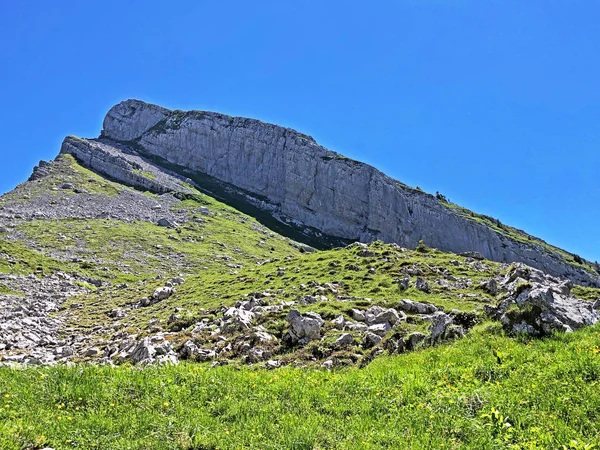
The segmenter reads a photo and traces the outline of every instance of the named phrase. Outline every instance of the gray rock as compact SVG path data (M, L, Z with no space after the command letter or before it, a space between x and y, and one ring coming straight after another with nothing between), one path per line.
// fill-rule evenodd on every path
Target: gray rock
M119 308L117 308L112 310L108 313L108 315L109 317L119 319L123 318L127 316L126 312Z
M345 347L352 344L354 339L352 334L348 333L345 333L340 336L335 342L336 345L341 347Z
M427 339L427 336L422 333L418 332L413 332L406 338L405 343L406 341L406 346L409 350L413 350L415 349L422 343Z
M491 277L488 281L481 284L480 287L482 289L486 292L493 296L497 295L498 291L498 285L495 279Z
M304 344L312 340L321 339L320 330L324 322L318 314L314 313L308 313L303 316L298 310L290 310L286 317L286 319L290 325L288 332L292 344Z
M388 323L393 326L401 321L406 319L406 315L402 312L398 312L397 310L391 308L382 312L375 316L372 322L374 324Z
M174 292L174 290L170 287L164 286L166 287L161 287L156 289L153 293L151 297L154 302L156 302L164 300L169 298Z
M277 360L268 360L267 362L266 360L265 366L270 369L273 369L278 368L281 366L281 362Z
M232 307L227 310L224 314L225 322L223 326L223 333L227 333L227 334L245 330L250 328L251 323L254 318L254 313L245 309L244 307L238 308Z
M330 359L331 360L327 360L322 363L321 367L325 369L329 369L333 368L334 364L334 361Z
M380 323L372 325L368 327L368 332L373 333L382 337L384 336L390 331L391 327L389 323L385 322L384 323Z
M176 222L170 219L166 218L162 218L157 221L157 225L162 227L173 228L178 228L179 224Z
M466 217L433 196L401 184L370 166L344 157L319 145L310 137L292 130L255 120L202 111L172 111L136 100L127 100L111 108L104 121L101 142L136 141L136 150L150 156L162 158L172 165L207 175L238 191L239 197L290 224L297 224L298 231L314 237L310 230L317 230L326 235L369 242L378 239L399 244L403 247L415 248L421 238L430 247L457 253L468 252L468 256L476 259L482 257L499 261L521 261L559 276L565 275L578 282L598 284L598 275L566 263L561 255L540 247L534 242L521 242L500 234L484 224Z
M194 357L194 356L198 354L199 350L198 346L193 342L193 341L190 340L186 341L182 347L181 352L182 356L189 359Z
M429 338L432 345L444 340L459 337L464 335L464 330L460 327L453 324L453 317L442 312L436 312L431 319L430 334Z
M434 305L427 303L418 302L412 301L408 299L402 299L396 307L400 310L415 314L431 314L439 310Z
M496 315L508 329L517 332L525 332L536 335L545 335L554 332L570 332L587 325L592 325L600 321L600 313L595 310L592 303L574 297L571 291L572 284L547 275L536 269L520 264L516 264L510 269L502 283L502 289L507 292L495 311Z
M381 342L382 338L382 337L377 334L371 332L367 332L364 337L363 340L363 345L365 348L369 348L373 347L377 345Z
M85 351L83 355L86 357L95 357L100 355L101 354L101 350L95 347L91 347L86 350Z
M418 276L415 283L415 287L419 290L423 292L428 293L430 292L430 287L428 283L426 281L419 277Z
M145 338L137 344L130 356L132 363L145 363L147 364L152 362L156 353L156 351L154 347L151 343L149 338Z
M344 316L340 314L334 319L331 322L335 328L339 330L343 330L345 327L345 320Z
M363 311L356 309L352 309L351 312L353 318L358 321L363 322L366 320L365 314Z
M410 278L406 277L403 278L398 280L398 284L401 291L404 291L408 289L410 285Z

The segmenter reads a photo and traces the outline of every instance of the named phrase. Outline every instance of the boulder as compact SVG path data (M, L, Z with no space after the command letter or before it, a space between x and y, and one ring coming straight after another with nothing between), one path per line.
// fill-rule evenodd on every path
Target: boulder
M572 282L558 279L523 264L514 264L507 273L501 285L502 289L507 293L496 308L492 310L493 315L500 320L507 329L514 332L524 332L535 335L545 335L555 332L571 332L584 326L596 324L600 319L600 314L591 302L576 298L571 292Z
M432 314L438 310L436 306L432 304L412 301L408 299L402 299L396 307L400 310L415 314Z
M367 332L364 337L363 340L363 345L365 348L369 348L373 347L377 345L381 342L382 338L382 337L376 334L371 332Z
M344 316L340 314L334 319L331 322L334 327L339 330L343 330L345 327L345 320Z
M353 335L349 333L345 333L340 336L335 342L336 345L340 347L345 347L352 344L354 339Z
M170 287L164 286L166 287L160 287L155 290L152 295L151 298L154 302L156 302L164 300L170 297L174 292L174 290Z
M293 345L300 344L305 344L312 340L317 340L321 338L320 331L324 322L320 315L310 312L303 315L297 310L293 309L287 314L286 319L290 326L288 330L288 335L290 340Z
M415 287L419 290L423 292L428 293L430 292L430 287L428 283L426 281L419 277L418 276L415 283Z
M162 218L157 221L157 225L163 227L172 228L174 229L179 227L179 224L173 220L166 218Z
M382 322L384 323L380 323L372 325L368 327L368 331L382 337L384 336L390 331L391 327L389 323L387 322Z

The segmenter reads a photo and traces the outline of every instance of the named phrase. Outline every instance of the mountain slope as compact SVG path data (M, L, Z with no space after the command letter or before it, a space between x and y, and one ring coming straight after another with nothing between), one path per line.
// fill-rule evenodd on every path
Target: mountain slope
M55 161L37 166L30 180L0 198L0 308L1 320L0 361L49 364L88 360L105 363L176 361L182 359L229 361L340 365L367 362L384 352L397 353L461 336L492 314L502 315L504 311L495 309L499 299L513 299L513 290L534 292L528 274L517 271L518 267L434 250L420 244L416 251L380 242L318 251L277 234L253 219L197 190L191 183L117 144L68 138L63 145L63 153ZM81 166L70 153L100 173L111 170L111 179L125 179L137 190L103 177ZM575 287L573 293L590 301L600 298L599 289ZM549 279L543 285L562 296L571 289ZM577 304L580 311L588 310L588 324L596 320L590 303ZM512 322L520 324L519 315Z
M81 163L127 184L140 184L122 167L119 155L130 160L130 154L141 156L157 165L188 177L200 188L258 218L271 228L317 247L325 248L355 241L369 242L379 239L413 249L421 239L428 246L455 253L475 251L489 259L501 262L522 262L556 276L584 285L599 286L600 278L595 265L491 218L476 214L392 179L370 166L344 157L317 144L312 138L292 130L254 120L201 111L173 111L135 100L128 100L117 105L108 112L100 140L66 140L61 151L73 154Z

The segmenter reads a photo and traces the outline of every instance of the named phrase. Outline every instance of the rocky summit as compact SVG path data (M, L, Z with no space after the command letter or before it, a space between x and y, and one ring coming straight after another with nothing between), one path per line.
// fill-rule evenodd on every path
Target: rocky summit
M176 111L129 99L109 109L99 138L66 137L55 161L39 163L28 180L0 198L0 365L23 365L92 362L100 364L175 364L182 359L213 364L259 364L270 369L284 365L333 367L356 364L364 366L378 356L408 352L462 338L478 325L493 320L508 333L540 336L573 331L600 321L599 266L489 217L477 214L449 202L442 194L431 195L393 179L370 166L328 150L303 133L255 120L202 111Z

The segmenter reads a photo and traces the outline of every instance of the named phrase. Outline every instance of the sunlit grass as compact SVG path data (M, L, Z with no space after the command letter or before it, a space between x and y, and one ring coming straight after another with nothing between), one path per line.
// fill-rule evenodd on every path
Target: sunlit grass
M525 343L496 334L494 325L486 325L464 339L453 344L404 355L377 359L364 369L354 368L331 372L322 370L286 368L270 371L257 368L227 366L211 369L204 365L182 364L176 367L138 369L85 366L16 370L0 369L0 449L43 448L171 449L250 448L260 449L367 448L400 448L423 449L456 448L486 449L501 448L538 449L584 448L584 444L600 443L600 337L597 326L574 334Z

